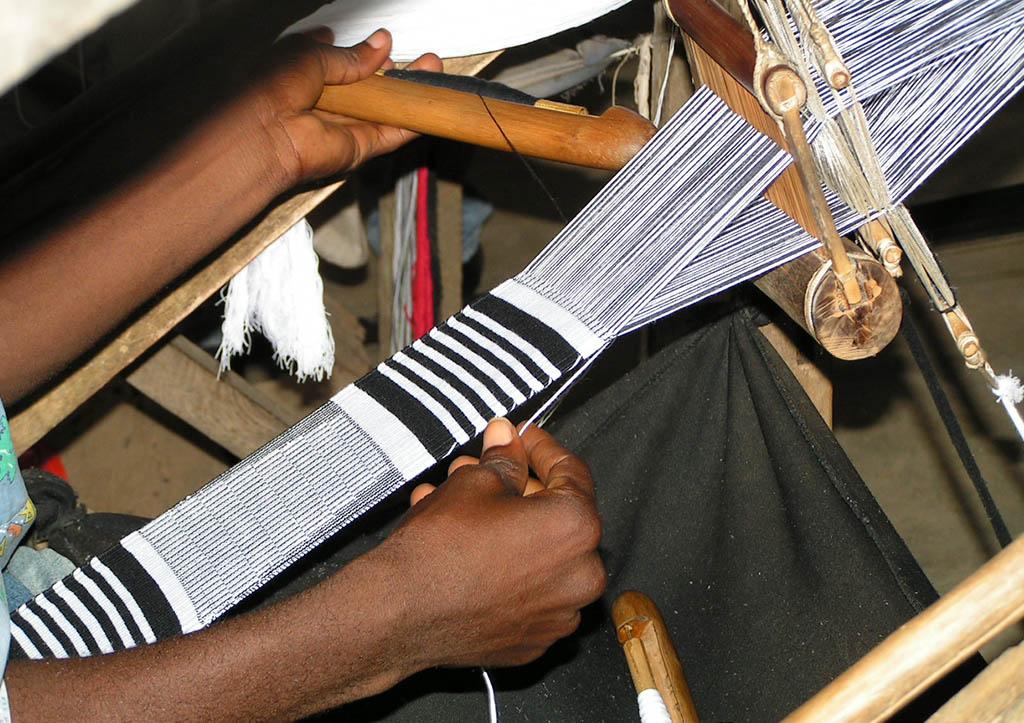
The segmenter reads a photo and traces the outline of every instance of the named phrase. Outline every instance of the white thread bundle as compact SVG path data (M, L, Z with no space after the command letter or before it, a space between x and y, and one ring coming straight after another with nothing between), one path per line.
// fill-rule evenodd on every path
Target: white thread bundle
M1024 440L1024 420L1016 406L1024 400L1024 387L1019 378L1013 375L1012 370L1006 374L995 376L995 385L992 390L998 402L1003 406L1021 439Z
M641 723L671 723L671 719L663 698L660 693L656 688L652 688L640 692L637 697L638 702L639 716Z
M217 354L222 372L229 369L232 356L244 353L249 347L254 330L264 335L273 344L275 361L302 381L308 378L320 380L331 375L334 359L334 341L323 303L323 283L317 271L318 261L312 245L312 229L304 218L275 241L232 279L224 293L225 318L222 327L222 342Z

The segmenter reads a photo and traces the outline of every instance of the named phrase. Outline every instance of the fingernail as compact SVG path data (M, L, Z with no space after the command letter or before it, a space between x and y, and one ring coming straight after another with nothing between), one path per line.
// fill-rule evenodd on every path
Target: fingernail
M382 28L372 33L364 42L374 49L382 49L387 43L388 36L387 31Z
M496 446L504 446L510 444L513 440L516 434L515 429L509 420L503 417L491 420L484 432L484 449Z

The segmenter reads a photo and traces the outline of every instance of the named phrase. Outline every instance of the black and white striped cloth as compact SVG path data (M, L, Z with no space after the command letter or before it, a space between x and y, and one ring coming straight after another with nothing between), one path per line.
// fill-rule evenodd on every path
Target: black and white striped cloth
M206 627L337 530L481 432L489 418L508 414L571 378L615 336L768 270L812 248L817 243L759 195L788 164L788 157L737 117L709 92L700 90L522 274L500 286L341 392L317 411L125 540L11 614L12 654L34 658L83 656L120 650ZM983 99L980 113L987 118L1024 80L1024 52L1006 37L987 31L982 45L963 41L966 23L954 23L961 55L955 59L934 53L937 73L954 66L964 80L955 90ZM927 121L912 116L899 123L899 112L910 100L903 87L879 83L879 94L868 103L883 129L880 145L894 161L919 149L897 146L927 136ZM944 158L976 128L961 105L941 129L943 140L926 152ZM935 165L926 157L910 166L900 165L901 189L911 189ZM927 89L924 70L914 67L906 88ZM845 228L860 221L838 207L836 216ZM855 12L853 0L840 0L829 7L847 12ZM867 10L878 14L896 3L878 1ZM945 8L950 0L928 0L929 7ZM1004 0L984 0L995 7L1008 8ZM994 20L1001 29L1007 22L1005 12ZM856 39L838 32L841 42L853 44ZM890 47L885 62L895 63ZM869 66L863 53L856 62Z

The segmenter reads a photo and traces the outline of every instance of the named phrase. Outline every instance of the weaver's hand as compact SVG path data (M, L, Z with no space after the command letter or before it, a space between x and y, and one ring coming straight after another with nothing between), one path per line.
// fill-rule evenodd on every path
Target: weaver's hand
M309 33L286 37L278 45L267 75L258 82L252 97L261 122L269 134L274 148L291 184L350 170L373 157L393 150L415 137L410 131L357 120L314 109L325 85L353 83L366 78L380 68L390 68L391 35L385 30L378 30L361 43L349 48L338 48L331 45L333 34L327 27ZM426 54L410 64L409 68L436 71L441 70L441 61L434 54Z
M605 570L597 552L601 531L590 472L584 463L540 429L532 428L521 437L506 419L492 421L484 433L484 448L480 461L459 461L446 482L414 506L408 517L382 547L407 578L404 582L416 591L413 644L423 656L422 665L518 665L539 657L552 643L577 629L580 609L599 598L606 586ZM528 496L523 496L533 468L539 490Z

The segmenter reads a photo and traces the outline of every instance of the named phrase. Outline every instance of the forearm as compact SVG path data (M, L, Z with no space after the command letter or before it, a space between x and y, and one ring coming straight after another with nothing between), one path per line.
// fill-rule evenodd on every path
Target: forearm
M219 245L289 186L292 172L258 119L228 109L211 118L130 182L69 221L22 245L18 252L0 266L0 337L5 347L0 369L0 398L10 400L20 396L75 358L163 287Z
M410 648L410 596L402 593L402 578L387 561L371 553L318 587L285 603L220 624L206 631L129 652L81 660L11 663L6 675L14 720L58 719L69 720L277 720L301 717L385 690L423 666Z

